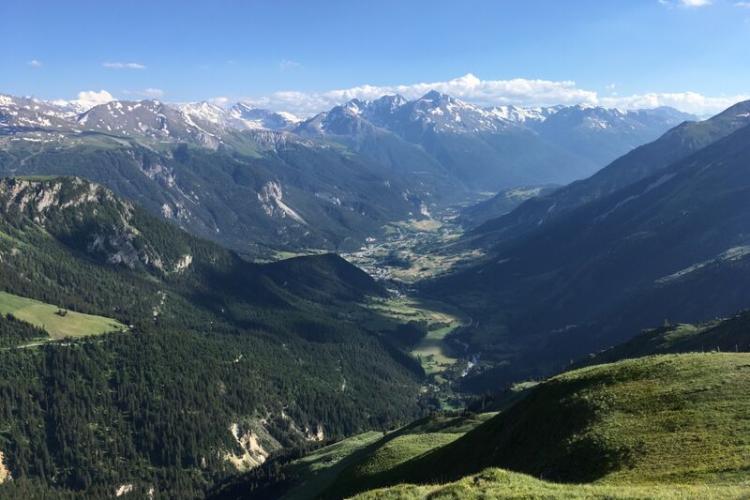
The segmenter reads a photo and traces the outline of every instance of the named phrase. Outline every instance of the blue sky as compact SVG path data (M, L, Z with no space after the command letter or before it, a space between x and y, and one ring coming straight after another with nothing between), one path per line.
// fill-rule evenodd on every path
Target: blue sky
M594 0L332 1L171 1L3 0L0 4L0 34L7 45L0 58L0 92L51 99L76 97L80 91L104 91L118 98L156 97L170 101L244 99L305 114L352 96L368 97L397 89L411 96L432 85L478 103L548 104L579 101L624 107L670 104L692 111L713 111L731 100L750 95L750 3L733 0Z

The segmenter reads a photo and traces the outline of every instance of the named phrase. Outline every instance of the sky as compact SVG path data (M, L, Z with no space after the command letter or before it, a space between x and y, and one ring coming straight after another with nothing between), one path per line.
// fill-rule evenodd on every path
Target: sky
M196 1L180 0L1 0L0 5L0 37L7 42L0 54L0 93L91 102L119 99L157 98L168 102L209 101L221 104L240 100L305 116L355 97L368 99L396 91L411 99L433 88L480 105L513 104L527 106L582 103L627 109L668 105L704 116L750 96L750 1L726 0L402 0Z

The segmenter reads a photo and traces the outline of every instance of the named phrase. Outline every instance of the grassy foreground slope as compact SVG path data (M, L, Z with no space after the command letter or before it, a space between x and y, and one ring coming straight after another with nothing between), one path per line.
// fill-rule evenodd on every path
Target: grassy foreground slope
M595 497L619 491L626 497L624 487L633 487L631 497L642 497L654 487L665 488L663 496L687 494L707 485L720 494L750 493L750 394L747 390L750 379L750 354L690 354L654 356L580 369L557 376L540 385L514 406L455 441L388 470L378 472L374 482L360 477L359 485L349 482L342 494L353 495L368 488L406 483L437 484L463 480L444 491L445 496L474 496L497 496L503 481L518 489L520 497L537 495ZM464 477L497 467L547 480L565 483L595 483L598 489L564 487L501 471L486 472L474 479ZM400 487L389 493L398 499L430 494L435 490Z
M378 499L393 499L406 500L428 498L432 500L443 499L498 499L502 498L525 499L553 498L576 499L631 499L680 499L695 498L732 499L747 498L748 490L740 486L688 485L583 485L553 483L533 478L527 475L490 467L481 473L467 477L452 483L426 486L400 485L388 488L369 491L355 497L359 500Z

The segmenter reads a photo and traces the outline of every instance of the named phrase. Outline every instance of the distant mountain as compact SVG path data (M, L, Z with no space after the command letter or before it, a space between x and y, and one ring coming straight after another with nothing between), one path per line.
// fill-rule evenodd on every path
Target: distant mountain
M487 258L475 266L429 286L430 291L465 307L477 322L462 340L487 361L502 361L502 366L489 371L483 380L511 378L559 370L567 360L628 339L633 333L664 321L693 322L732 314L750 304L748 264L750 205L746 202L750 187L750 178L744 165L750 156L750 124L690 154L659 148L658 142L690 137L696 141L678 141L692 145L705 141L710 134L696 135L700 131L721 135L719 124L737 125L736 118L744 103L708 122L678 127L651 145L634 152L656 173L563 213L515 237L503 240L489 249ZM670 165L661 167L659 161L666 156L684 156ZM509 215L515 214L544 197L531 200ZM626 164L627 156L610 166ZM654 151L652 163L645 154ZM559 190L545 197L555 199ZM594 183L594 177L579 184Z
M0 339L0 412L3 416L2 468L13 480L0 485L0 497L20 498L82 494L112 498L123 483L145 498L151 490L172 498L196 498L217 479L262 464L271 454L375 428L393 426L419 416L418 395L422 369L389 341L397 325L361 305L368 297L383 297L386 291L365 273L334 254L305 257L264 265L252 264L214 244L189 235L100 186L76 178L0 179L0 308L31 299L38 301L31 318L44 306L57 311L55 322L70 321L71 337L53 342L17 318L0 316ZM76 313L100 315L129 326L123 331L90 336L77 322Z
M509 214L490 221L469 235L475 245L489 246L503 240L531 231L584 204L605 196L660 171L677 161L749 124L750 120L750 100L735 105L710 119L698 122L685 122L667 132L656 140L635 149L619 158L592 176L559 189L548 195L531 199Z
M565 183L592 173L609 161L637 146L652 139L690 116L667 108L646 112L623 112L601 108L572 107L528 108L511 107L482 108L432 90L419 99L408 101L400 96L387 96L368 102L355 99L301 123L294 132L310 137L329 137L347 143L368 144L370 154L377 150L371 138L388 133L394 134L407 143L418 146L448 173L470 189L495 190L527 184Z
M254 107L246 103L239 102L233 105L228 112L228 116L232 119L229 121L239 128L275 130L288 130L301 121L300 119L290 113L284 112L274 112L267 110Z
M155 100L148 101L114 101L94 107L77 117L76 122L81 129L94 130L121 136L132 137L164 142L184 142L195 143L215 150L221 142L221 128L219 124L192 112L188 113Z
M598 168L592 162L549 140L535 129L569 108L557 107L525 110L511 107L484 109L433 91L411 102L399 96L387 96L368 102L353 100L302 122L288 114L259 109L240 102L226 109L207 102L173 105L154 100L112 101L83 110L83 103L43 101L2 95L0 102L0 175L78 175L100 182L193 232L250 255L268 255L271 249L348 251L359 248L368 237L378 237L388 222L424 217L421 213L476 199L476 192L553 182L564 183ZM620 128L613 124L605 141L617 142Z
M695 118L694 116L666 107L649 110L629 111L625 112L615 109L606 109L601 107L572 106L560 108L543 119L530 122L530 126L548 141L591 161L598 165L603 166L625 153L660 136L668 129Z

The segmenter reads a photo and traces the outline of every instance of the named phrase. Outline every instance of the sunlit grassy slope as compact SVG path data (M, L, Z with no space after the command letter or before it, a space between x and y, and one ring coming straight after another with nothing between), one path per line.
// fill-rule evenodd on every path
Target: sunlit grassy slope
M100 316L84 314L72 311L66 311L61 315L59 307L28 298L22 297L4 292L0 292L0 314L4 315L11 314L16 318L41 328L46 331L52 339L59 339L69 337L80 337L99 334L127 329L125 325L113 319Z
M296 478L297 487L292 488L283 498L288 499L301 499L315 497L331 498L339 496L339 492L351 489L353 484L362 488L369 484L375 484L380 474L385 473L396 466L435 448L452 442L494 415L488 414L465 416L436 415L415 422L405 427L386 434L379 432L370 432L358 435L320 449L288 465L284 471L287 476Z
M355 497L357 500L384 499L412 500L428 498L432 500L445 499L590 499L626 499L630 500L661 499L669 500L686 499L736 499L747 498L748 490L740 486L694 485L578 485L553 483L537 479L527 475L496 468L489 468L482 472L451 483L424 486L408 485L399 485L389 488L369 491Z
M444 485L419 488L400 486L386 493L392 498L416 498L434 494L439 498L505 497L528 498L535 497L620 498L729 496L750 495L750 377L750 354L711 353L654 356L579 369L553 378L534 389L524 400L449 444L416 454L415 458L371 471L360 465L357 476L342 474L331 491L343 497L377 487L405 483ZM593 483L586 486L558 485L533 478L562 483ZM496 467L507 470L484 470Z

